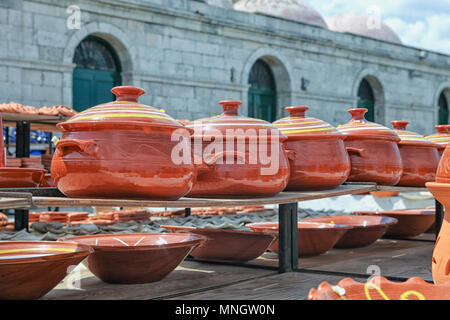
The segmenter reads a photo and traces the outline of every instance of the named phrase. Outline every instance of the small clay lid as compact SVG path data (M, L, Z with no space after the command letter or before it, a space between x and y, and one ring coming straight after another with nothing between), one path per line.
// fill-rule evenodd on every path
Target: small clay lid
M132 86L119 86L111 89L111 91L116 97L116 101L109 102L92 107L77 114L66 121L57 125L60 128L68 131L80 129L93 129L105 124L121 126L139 125L140 126L151 126L181 128L184 126L168 115L162 110L142 104L138 102L139 97L146 92L141 88Z
M364 116L368 109L364 108L354 108L347 111L352 115L352 119L348 123L338 126L337 130L343 134L347 136L346 140L351 139L361 139L384 140L397 142L401 140L400 139L396 132L393 130L376 123L366 120Z
M309 107L305 106L291 106L284 109L289 112L289 116L273 122L273 125L279 129L283 135L285 135L289 140L306 139L335 138L344 139L345 136L328 123L312 117L304 116Z
M450 140L450 125L436 125L435 127L437 131L437 133L431 135L425 136L426 139L430 141L439 145L439 149L445 149L445 148Z
M215 132L220 132L224 137L234 132L238 136L244 135L248 137L255 136L259 137L264 133L267 137L268 141L273 133L278 137L280 141L286 139L275 126L268 122L263 120L243 116L239 114L238 110L242 103L241 101L233 100L223 100L218 103L223 107L223 113L217 116L196 120L186 125L187 128L194 129L194 137L198 132L203 136L211 135ZM243 132L240 135L239 132Z
M406 131L406 128L409 123L408 121L403 121L397 120L395 121L391 121L392 126L400 138L402 140L397 144L402 145L408 145L426 147L438 148L439 146L437 144L433 143L425 138L424 136L414 132Z

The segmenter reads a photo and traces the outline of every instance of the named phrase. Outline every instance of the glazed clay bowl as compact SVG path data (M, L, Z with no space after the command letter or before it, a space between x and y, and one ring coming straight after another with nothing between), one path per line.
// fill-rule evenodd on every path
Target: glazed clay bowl
M264 253L275 239L274 235L264 234L257 234L251 231L240 231L223 229L203 228L197 228L180 226L160 225L172 232L190 232L204 236L208 238L206 243L192 251L191 256L197 260L221 262L245 262L255 259Z
M68 273L70 267L78 264L93 251L89 246L63 242L41 242L35 241L25 242L7 241L5 242L0 242L0 299L15 300L24 300L37 299L43 296L55 287Z
M331 249L347 231L351 229L351 226L344 225L302 221L298 223L298 253L299 257L310 257L319 255L324 253ZM252 223L245 225L254 231L260 233L269 233L278 236L278 222L263 222L261 223ZM279 245L277 239L270 247L269 249L275 253L279 253Z
M356 211L355 214L360 215L372 215L385 216L395 218L398 222L390 226L385 234L386 236L395 237L415 237L427 231L431 227L435 220L435 211L426 209L406 209L404 210L397 210L377 212L378 211Z
M47 170L43 169L27 168L0 168L0 188L33 188L39 186Z
M350 278L343 278L335 287L326 282L322 282L317 289L312 288L308 295L308 300L450 300L450 283L439 285L434 285L426 282L422 279L417 277L410 278L405 282L392 282L383 277L377 276L372 278L366 283L357 282Z
M173 234L151 233L136 233L132 234L108 234L72 237L65 238L64 240L86 245L91 245L95 252L89 256L84 262L91 272L103 281L108 283L119 284L138 284L159 281L176 268L185 258L193 248L203 243L206 239L201 236L193 234Z
M336 244L334 248L356 248L368 246L373 243L384 235L390 226L395 224L398 221L394 218L382 216L361 216L350 215L346 216L340 216L318 217L304 219L301 221L306 221L326 223L333 223L341 225L348 225L353 227L345 233Z

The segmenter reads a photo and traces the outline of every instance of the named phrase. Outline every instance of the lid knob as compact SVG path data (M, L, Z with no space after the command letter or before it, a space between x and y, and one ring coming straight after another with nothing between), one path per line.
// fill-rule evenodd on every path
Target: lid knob
M145 91L141 88L133 86L117 86L113 88L112 87L111 91L116 97L116 101L123 101L138 102L139 96L145 94Z
M450 131L450 125L436 125L435 128L438 132L439 133L449 133Z
M398 120L394 121L391 121L391 123L394 129L397 130L405 130L407 126L410 123L407 121L403 121Z
M220 103L218 104L222 105L224 112L221 114L226 115L232 115L237 116L238 114L238 109L242 104L242 102L237 100L223 100L218 102Z
M305 117L305 112L310 108L306 106L290 106L285 108L285 110L289 112L290 116L295 117Z
M354 109L349 109L348 111L352 116L352 120L365 120L364 114L368 112L368 109L364 108L352 108Z

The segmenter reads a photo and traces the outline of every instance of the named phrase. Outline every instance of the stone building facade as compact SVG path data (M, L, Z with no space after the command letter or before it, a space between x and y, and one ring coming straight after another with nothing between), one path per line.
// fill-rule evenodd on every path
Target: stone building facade
M438 122L438 103L444 97L444 103L450 100L450 56L354 34L332 31L326 28L280 17L234 10L227 1L193 0L1 0L0 5L0 102L14 101L35 106L62 104L70 106L74 105L74 91L75 53L81 42L89 36L103 40L114 52L121 84L140 86L148 92L140 101L164 109L175 118L191 120L218 114L220 110L217 101L225 99L238 99L243 101L242 114L248 114L249 76L255 63L262 61L272 74L276 118L285 115L283 107L291 105L307 105L311 108L308 114L336 125L347 121L349 116L346 110L357 105L359 87L365 79L373 91L375 107L375 121L386 124L395 119L410 120L410 129L424 134L434 132L433 126ZM73 28L73 20L78 14L74 5L80 8L80 28Z

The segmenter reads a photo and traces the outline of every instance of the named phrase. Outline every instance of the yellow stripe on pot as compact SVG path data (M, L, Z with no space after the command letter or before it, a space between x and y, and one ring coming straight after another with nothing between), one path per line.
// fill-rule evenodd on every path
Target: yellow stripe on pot
M23 252L40 251L47 251L66 252L75 252L76 250L77 249L61 248L24 248L20 249L14 249L4 250L0 250L0 254L17 253Z
M319 128L317 129L310 129L292 130L281 130L282 133L290 134L291 133L300 133L304 132L321 131L329 131L334 129L332 128Z

